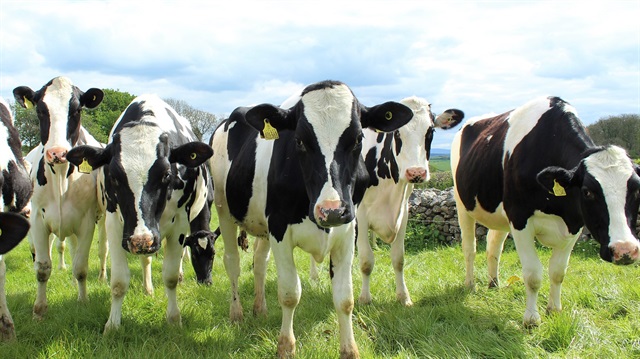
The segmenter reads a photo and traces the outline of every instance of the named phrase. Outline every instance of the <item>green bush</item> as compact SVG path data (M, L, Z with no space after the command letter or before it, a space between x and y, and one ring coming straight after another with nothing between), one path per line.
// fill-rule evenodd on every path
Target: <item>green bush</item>
M449 188L453 186L453 180L452 175L450 171L443 171L435 172L431 171L431 178L428 182L418 187L425 188L434 188L439 190L443 190Z

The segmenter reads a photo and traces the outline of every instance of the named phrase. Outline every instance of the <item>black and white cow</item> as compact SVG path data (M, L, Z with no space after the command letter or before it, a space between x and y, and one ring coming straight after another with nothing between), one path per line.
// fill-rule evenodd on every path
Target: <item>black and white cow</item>
M9 106L4 99L0 97L0 212L0 260L0 340L9 340L15 338L14 324L6 303L5 286L6 267L3 255L16 246L27 234L30 224L26 218L15 213L22 213L27 206L33 191L28 171L23 160L21 142L18 133L13 124L13 118Z
M451 164L455 185L455 194L466 266L466 287L474 288L473 264L476 252L475 225L476 221L488 227L487 254L490 287L498 286L498 265L505 238L511 232L521 261L527 296L524 326L535 326L541 321L537 306L537 295L542 282L542 265L536 253L534 239L553 249L549 267L550 290L547 311L553 312L562 310L560 295L571 251L584 225L600 244L600 255L604 260L618 264L628 264L638 260L640 244L632 229L636 219L640 202L640 168L632 163L623 149L614 146L596 147L589 137L574 108L558 97L547 97L534 100L512 111L493 117L470 121L457 133L452 146Z
M464 112L452 108L435 117L432 113L430 103L424 99L413 96L399 101L412 110L414 115L410 122L392 133L379 133L365 128L362 153L370 179L369 185L357 212L357 243L360 269L362 274L362 287L359 299L360 303L370 303L372 299L370 291L370 276L374 267L374 256L369 239L368 230L372 231L385 242L391 244L391 257L396 279L396 297L404 306L411 306L412 302L404 280L404 242L408 216L408 201L415 183L423 183L429 180L429 160L432 139L436 128L449 129L460 123L464 117Z
M51 273L51 240L53 234L61 239L69 237L74 243L73 274L78 283L78 300L83 301L87 300L86 281L88 266L88 257L96 221L101 216L97 203L96 176L84 176L70 166L66 158L68 151L75 146L87 144L98 146L99 144L81 125L81 112L84 107L94 108L103 100L103 93L100 89L92 88L84 92L77 87L67 77L56 77L37 91L25 86L15 88L13 92L17 102L24 107L35 106L40 125L41 142L26 158L32 164L31 177L34 187L30 221L31 225L30 238L34 247L36 276L38 287L33 312L35 318L41 319L47 310L46 286Z
M207 210L207 184L209 177L206 162L213 153L207 144L197 141L188 121L158 97L154 95L143 95L134 99L113 126L106 148L87 146L79 146L68 153L67 158L81 170L103 169L102 181L107 202L105 223L111 258L111 311L104 332L120 327L123 301L129 286L130 273L127 261L127 252L145 257L159 250L162 238L166 239L163 266L163 279L168 299L167 319L170 323L181 324L181 316L177 305L176 288L179 280L182 251L181 241L190 231L190 221L200 214L201 210Z
M254 270L256 285L255 314L267 313L264 294L265 274L270 245L274 255L278 276L278 298L283 312L281 330L278 341L278 356L285 357L295 353L295 339L293 331L293 315L301 294L300 282L293 259L293 248L299 247L319 260L329 254L331 259L331 275L334 301L340 329L340 357L359 357L358 350L354 339L351 318L353 307L351 268L354 249L356 204L362 197L368 178L361 155L363 128L367 127L387 132L392 131L408 122L412 116L411 109L393 101L372 107L362 106L345 83L326 81L305 87L296 105L289 109L267 104L236 109L212 137L213 156L211 160L215 193L214 197L225 248L224 263L231 282L232 297L230 316L232 320L241 320L243 315L238 292L239 258L236 242L238 225L257 238L254 257ZM259 133L267 137L261 139Z

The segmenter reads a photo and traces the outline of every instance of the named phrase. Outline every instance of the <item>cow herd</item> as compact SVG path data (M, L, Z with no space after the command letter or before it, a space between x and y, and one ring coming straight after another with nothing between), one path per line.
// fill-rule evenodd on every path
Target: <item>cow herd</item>
M168 323L182 324L175 290L182 277L182 257L188 247L198 282L210 284L215 240L220 234L224 242L224 265L231 284L230 320L241 321L244 315L238 292L239 264L238 233L255 236L253 262L255 289L253 315L266 314L265 286L267 262L272 252L276 266L278 300L283 314L277 348L279 358L295 355L293 317L302 293L293 253L297 246L312 256L312 276L317 276L314 264L329 256L329 272L339 328L341 358L359 358L352 325L354 303L351 271L356 245L362 278L359 302L371 303L370 280L375 260L369 244L370 231L391 245L391 260L396 278L396 297L403 306L413 305L404 280L404 240L408 217L408 200L414 185L429 180L430 145L436 128L450 129L463 121L463 112L452 108L435 117L428 102L416 96L365 107L346 84L332 80L312 84L279 105L267 104L237 108L216 128L208 144L198 141L188 121L155 95L141 95L132 101L112 127L107 144L98 143L81 125L81 109L98 107L105 93L96 88L81 90L65 77L56 77L36 92L24 85L13 90L18 105L35 108L40 124L41 143L24 158L8 104L1 102L0 161L3 211L0 215L0 335L3 340L16 337L5 297L5 267L3 255L28 236L38 285L33 311L34 319L43 319L47 311L47 282L52 271L51 248L54 238L71 241L73 274L78 284L78 300L86 300L88 257L95 229L100 243L101 278L106 279L106 256L110 253L111 312L104 328L105 333L121 326L122 304L130 283L128 253L140 256L145 290L152 294L150 257L164 245L162 277L168 299L166 315ZM542 279L542 266L536 254L535 240L553 249L548 271L551 284L547 311L560 311L560 290L572 248L585 225L600 244L600 255L605 261L630 265L640 258L640 244L634 228L640 203L640 168L629 159L623 148L593 144L573 107L558 97L543 97L501 115L467 121L452 143L451 162L466 270L465 286L474 288L475 222L488 226L487 251L490 286L498 286L498 265L505 238L511 233L522 264L526 294L525 327L540 323L536 300ZM212 206L216 210L220 227L214 231L209 228Z

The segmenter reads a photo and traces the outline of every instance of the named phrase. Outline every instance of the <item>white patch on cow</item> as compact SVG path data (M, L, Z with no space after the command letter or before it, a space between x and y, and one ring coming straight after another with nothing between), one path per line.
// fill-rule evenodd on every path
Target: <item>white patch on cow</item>
M198 244L202 249L206 249L207 248L208 242L207 238L198 238Z
M45 92L42 100L47 106L49 113L50 127L47 142L45 145L45 150L54 147L59 147L71 149L72 145L67 141L67 128L69 113L69 104L73 94L73 84L67 77L56 77L47 88Z
M329 168L334 158L334 153L341 135L350 126L352 119L352 109L354 98L349 88L345 85L338 85L331 88L326 88L309 92L304 95L301 100L304 105L304 112L307 119L313 129L321 151L325 159L325 165L328 181L323 187L318 198L317 203L327 200L340 200L339 194L334 188Z
M0 171L8 169L8 165L11 160L16 161L12 151L8 144L9 134L8 129L4 125L0 125Z
M628 181L633 174L634 170L625 151L618 147L612 146L604 150L597 152L584 159L584 162L588 172L597 180L603 191L610 221L609 228L610 245L615 243L624 242L637 242L628 225L625 210L627 191L627 185Z
M402 147L399 154L395 154L395 147L393 149L399 169L400 181L406 181L405 174L408 168L417 167L425 168L428 182L430 176L428 162L426 156L425 137L429 129L434 126L431 116L431 104L424 99L414 96L402 100L399 102L410 108L413 112L413 118L405 125L398 129L402 143Z
M122 162L122 166L126 174L128 182L126 185L130 188L133 194L135 203L137 222L134 230L133 235L151 234L151 232L146 226L142 218L141 197L144 186L148 180L148 173L150 168L157 159L156 145L159 141L159 137L165 131L155 126L135 126L133 127L125 127L120 131Z
M516 147L529 132L537 125L538 121L543 114L550 109L550 100L546 97L540 97L542 98L535 99L515 109L510 115L508 121L510 127L506 135L504 147L504 156L507 157L511 155ZM534 121L519 121L520 118L533 119L537 119ZM512 120L516 118L516 122Z

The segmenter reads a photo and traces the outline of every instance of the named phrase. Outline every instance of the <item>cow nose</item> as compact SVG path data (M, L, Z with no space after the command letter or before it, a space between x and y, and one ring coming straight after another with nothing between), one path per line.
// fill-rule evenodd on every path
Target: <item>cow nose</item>
M620 264L624 265L634 263L639 259L640 255L640 247L637 241L635 242L626 242L616 243L611 246L611 248L613 255L613 262L616 264Z
M414 183L421 183L425 181L427 176L427 169L423 167L411 167L406 170L405 175L406 178L409 182Z
M128 243L129 251L133 254L151 254L157 251L157 246L153 245L157 242L152 234L145 233L147 234L134 235L129 238Z
M65 163L67 162L66 155L68 151L64 148L60 147L53 147L46 150L45 155L47 163L52 164Z
M344 223L343 219L345 212L345 208L340 200L326 200L315 206L315 213L316 219L318 223L324 226L329 226L342 224Z

